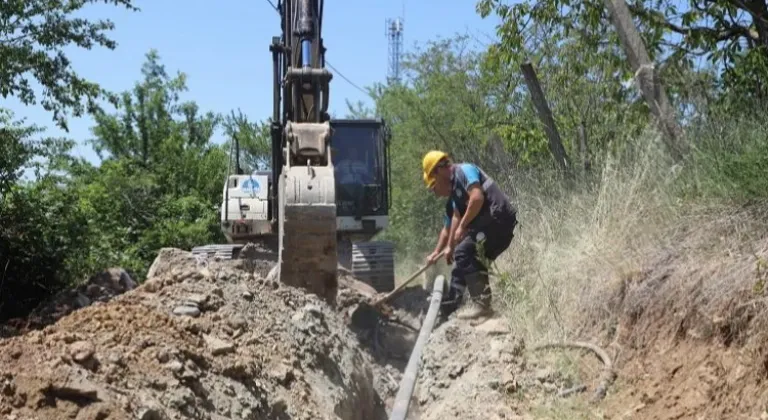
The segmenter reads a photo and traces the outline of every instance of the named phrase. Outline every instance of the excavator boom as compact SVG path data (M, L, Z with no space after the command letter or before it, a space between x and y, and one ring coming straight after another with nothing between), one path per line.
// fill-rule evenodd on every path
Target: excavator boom
M337 281L336 194L333 162L331 158L331 127L327 111L329 86L332 75L325 67L321 34L323 6L323 0L289 0L277 3L282 21L282 37L273 41L273 54L275 77L275 93L272 137L273 145L273 179L277 180L276 200L279 243L278 273L281 283L304 288L335 304Z

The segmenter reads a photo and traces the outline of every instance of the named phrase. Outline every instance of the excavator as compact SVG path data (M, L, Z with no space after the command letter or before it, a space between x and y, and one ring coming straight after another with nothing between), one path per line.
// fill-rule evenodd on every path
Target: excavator
M191 253L229 259L238 258L245 245L256 244L277 256L276 274L283 284L303 288L330 302L336 302L338 266L342 267L380 292L394 289L394 248L392 242L371 240L387 226L391 195L389 156L390 133L383 119L331 119L328 113L330 84L333 75L325 66L325 48L321 37L324 0L285 0L278 2L276 8L280 14L282 35L273 38L270 46L273 68L273 114L271 120L271 170L246 173L240 167L240 148L236 137L234 142L235 168L228 169L223 192L220 225L227 244L211 244L193 248Z

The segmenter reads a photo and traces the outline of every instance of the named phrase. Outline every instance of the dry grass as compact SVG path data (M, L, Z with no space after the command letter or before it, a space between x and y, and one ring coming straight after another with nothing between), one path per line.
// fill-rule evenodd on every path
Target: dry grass
M743 364L753 381L739 380L731 391L716 395L716 402L696 412L711 411L715 418L729 409L749 413L762 398L758 384L768 373L768 206L764 203L737 205L720 197L710 200L704 195L682 200L681 186L690 174L669 163L657 138L647 135L636 142L646 146L621 156L607 156L596 187L577 190L553 180L531 179L515 174L504 189L516 192L520 223L512 247L498 260L494 271L496 294L515 331L523 336L530 346L547 341L574 340L590 341L607 348L618 368L628 375L643 374L643 367L626 367L634 361L638 366L654 362L683 339L701 345L702 356L716 348L739 346L745 356ZM537 418L576 418L578 413L595 417L603 408L581 406L574 400L556 400L535 412ZM630 402L634 394L621 391L627 384L619 380L613 391ZM597 376L588 374L581 379L589 383ZM562 352L559 357L565 360L575 355ZM681 402L689 398L680 391Z
M664 266L679 273L672 282L664 286L669 296L689 296L695 289L702 302L714 302L716 297L733 296L749 286L752 277L745 272L736 272L727 277L690 276L691 271L710 272L746 264L755 253L765 252L754 247L764 225L758 216L733 208L681 201L676 187L680 168L669 164L658 139L649 134L636 142L645 146L621 157L607 156L597 187L574 192L572 188L552 183L549 190L541 189L542 180L512 177L511 182L517 192L516 200L520 208L518 232L512 246L498 261L495 273L502 293L497 294L502 300L517 331L522 332L530 342L558 340L601 330L613 332L622 313L633 310L620 298L628 293L627 286L641 280L651 270ZM660 291L658 287L636 292L630 306L649 307Z

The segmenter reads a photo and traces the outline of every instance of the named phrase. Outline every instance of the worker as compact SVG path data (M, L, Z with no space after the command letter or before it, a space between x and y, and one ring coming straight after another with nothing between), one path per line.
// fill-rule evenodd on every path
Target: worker
M509 247L514 235L514 229L517 224L517 209L494 181L482 169L471 163L454 163L445 152L432 150L423 157L423 178L429 189L439 197L447 197L444 220L435 249L427 258L427 263L434 263L445 248L447 264L454 264L449 288L443 299L441 311L446 317L457 310L463 300L465 289L469 292L471 302L466 311L459 311L456 316L461 319L478 320L492 316L494 312L491 305L491 293L487 263L494 261ZM478 247L481 243L485 261L478 257Z

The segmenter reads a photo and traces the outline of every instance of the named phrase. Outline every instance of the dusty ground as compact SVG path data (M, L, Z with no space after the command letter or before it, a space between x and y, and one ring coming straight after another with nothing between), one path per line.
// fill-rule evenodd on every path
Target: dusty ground
M344 318L347 309L376 293L371 288L342 273L337 307L332 308L315 297L265 279L272 262L243 260L220 262L199 259L181 250L164 249L141 287L117 268L95 276L89 284L62 294L27 320L7 324L0 345L0 415L7 419L386 419L426 308L428 293L420 286L409 288L393 303L391 321L366 330L349 329ZM767 419L768 338L766 274L746 252L733 252L708 264L691 264L695 246L650 257L646 269L630 275L605 290L592 327L580 335L609 351L618 376L604 400L590 404L602 369L593 354L575 350L535 350L500 317L475 327L452 318L438 324L428 342L410 412L410 420L465 419ZM758 256L768 257L768 241L754 245ZM559 393L583 386L565 397Z
M322 418L367 419L387 418L381 396L387 393L376 389L369 355L360 348L338 313L313 296L263 280L244 268L244 261L204 263L179 250L163 250L146 283L105 303L95 303L63 317L54 325L0 342L0 413L10 419L104 419L139 418L144 420L193 418L204 419L318 419Z

